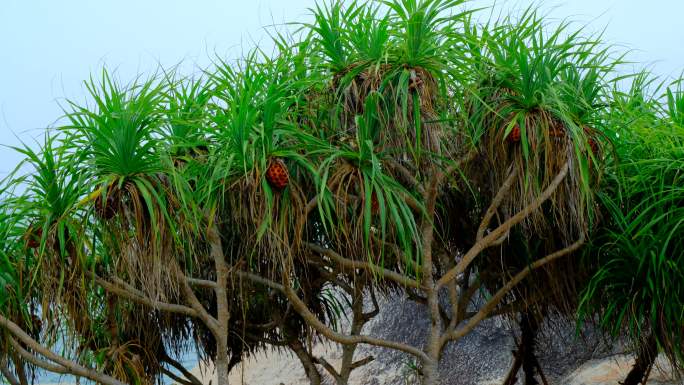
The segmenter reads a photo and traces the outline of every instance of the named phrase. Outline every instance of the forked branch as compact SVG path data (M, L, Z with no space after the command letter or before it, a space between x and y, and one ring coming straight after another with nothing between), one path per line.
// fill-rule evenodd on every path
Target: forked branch
M484 233L489 225L493 217L496 213L503 200L508 192L509 192L514 181L517 173L517 169L513 167L510 173L493 199L482 220L478 229L476 241L480 241L484 237Z
M283 285L257 275L246 272L235 272L240 276L256 283L264 285L280 291L285 295L292 304L293 308L300 314L308 324L324 336L332 341L342 344L357 344L361 343L388 348L401 351L412 355L422 360L429 360L429 357L421 350L415 347L401 343L363 335L356 335L352 336L337 332L333 330L319 320L317 316L309 310L307 306L298 296L292 288L287 285Z
M566 163L547 188L543 191L539 197L510 218L473 245L454 268L451 269L437 281L437 287L441 288L448 282L454 279L465 270L480 253L485 249L491 246L514 226L521 222L540 207L544 202L550 198L567 175L569 170L569 164Z
M585 242L584 236L581 236L577 241L570 245L530 264L529 266L518 273L493 295L482 308L472 317L468 321L465 325L457 330L451 332L444 335L443 344L449 340L456 340L468 334L483 320L488 316L511 290L534 270L546 265L557 259L567 255L579 249Z

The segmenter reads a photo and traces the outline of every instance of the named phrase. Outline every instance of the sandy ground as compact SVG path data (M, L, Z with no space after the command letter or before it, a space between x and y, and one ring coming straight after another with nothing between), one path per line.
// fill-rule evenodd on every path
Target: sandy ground
M230 379L231 385L309 385L308 381L301 366L295 357L286 353L272 352L268 354L259 354L248 360L231 374ZM604 359L590 361L579 367L564 380L561 384L570 385L614 385L623 380L633 364L633 358L624 354ZM663 357L659 357L657 365L652 371L648 381L648 385L684 385L684 380L678 380L672 376L671 369ZM357 385L376 384L387 385L401 384L404 382L396 382L396 376L371 374L359 369L352 377L349 385ZM214 369L197 367L193 371L206 385L212 380L216 383L215 375L209 375ZM481 385L500 385L504 379L498 378L481 382ZM339 364L339 358L330 360L333 365Z
M309 385L310 383L297 357L285 350L276 350L268 352L263 352L250 357L232 370L230 377L230 385ZM379 363L373 362L351 373L350 385L382 384L403 385L405 376L397 370L379 367ZM323 357L338 370L341 363L341 349L332 344L314 346L314 354L319 357ZM208 368L201 365L190 371L195 375L205 384L216 383L216 376L210 364ZM328 377L322 368L320 373L324 377ZM327 384L333 384L332 378L328 378ZM355 356L355 360L365 357Z
M273 351L268 353L260 353L247 360L233 371L230 377L230 385L308 385L309 383L299 362L294 356L286 352ZM618 355L604 359L589 361L578 368L561 383L567 385L614 385L623 380L633 364L633 359L625 355ZM349 385L400 385L413 383L402 380L396 374L389 371L382 373L362 369L353 373ZM658 364L653 370L648 381L648 385L684 385L684 380L678 380L672 376L671 369L663 357L659 357ZM210 364L209 367L196 367L191 371L206 384L212 383L216 385L216 376ZM334 348L315 347L316 354L325 354L333 365L339 365L339 351ZM500 385L503 379L495 378L491 380L481 382L480 385ZM71 383L63 382L61 383L47 383L39 385L66 385Z
M232 370L230 377L230 385L291 385L310 384L302 367L295 355L286 350L274 350L266 352L261 352L247 359ZM340 350L332 346L317 345L314 349L315 354L325 357L334 366L339 366L340 358ZM213 380L214 385L216 382L216 376L211 365L205 368L201 365L190 371L206 384Z

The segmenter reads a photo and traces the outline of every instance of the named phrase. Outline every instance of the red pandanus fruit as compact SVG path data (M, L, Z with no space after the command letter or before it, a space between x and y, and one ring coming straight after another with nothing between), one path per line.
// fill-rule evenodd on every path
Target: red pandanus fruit
M506 138L509 143L515 143L520 141L521 137L521 131L519 125L516 124L509 133L507 137Z
M277 190L282 190L288 185L289 181L289 173L287 168L284 162L280 159L273 159L270 163L266 171L265 176L268 182L271 187Z
M32 224L27 230L24 236L25 243L27 248L31 249L35 249L39 247L42 239L43 231L42 227L34 227Z

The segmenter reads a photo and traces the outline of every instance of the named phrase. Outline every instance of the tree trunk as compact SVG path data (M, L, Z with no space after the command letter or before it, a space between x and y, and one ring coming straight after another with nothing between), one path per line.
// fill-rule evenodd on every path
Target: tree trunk
M337 385L347 385L352 370L353 358L354 353L357 347L357 344L353 344L349 345L342 345L342 359L339 376L335 378Z
M535 353L536 337L538 326L534 316L528 312L524 312L521 316L521 320L520 324L521 330L521 339L522 359L522 367L524 375L524 385L537 385L538 383L535 377L536 360Z
M655 337L652 333L645 342L644 340L639 348L638 355L633 367L622 384L625 385L636 385L641 383L645 383L647 374L654 364L657 356L657 342Z
M423 363L423 385L439 385L440 381L439 364L441 349L441 334L442 330L441 319L438 312L438 300L436 291L432 291L428 296L428 305L431 309L431 323L429 339L425 351L429 358L429 361Z
M359 283L360 284L355 284L352 303L352 308L353 316L350 331L350 335L355 336L360 335L364 325L371 317L363 313L363 303L364 297L363 295L364 285ZM342 345L342 360L339 375L335 378L337 385L347 385L352 371L354 369L353 364L354 364L353 357L358 344ZM361 279L367 279L364 275Z
M117 364L120 340L119 342L119 329L116 317L116 310L117 300L116 296L110 293L106 293L107 309L107 326L109 330L110 336L109 361L107 364L108 367L113 368L113 366Z
M440 380L439 364L442 347L442 333L446 325L442 325L439 303L439 289L433 276L434 272L433 253L434 229L433 223L441 174L436 164L433 168L430 183L426 185L424 194L426 205L427 216L422 220L421 238L423 254L423 276L422 281L427 299L427 306L430 318L430 332L425 352L429 358L423 362L423 385L438 385Z
M306 374L309 379L311 385L321 385L321 377L315 365L312 357L299 340L294 340L289 343L290 347L297 356L302 364L305 370Z
M422 368L422 375L423 379L422 384L425 385L439 385L439 373L438 362L434 360L430 360L429 362L424 362Z
M353 369L353 357L357 347L357 344L351 344L347 345L342 345L342 360L339 375L335 378L337 385L347 385L351 373ZM360 333L364 323L362 309L360 313L356 311L356 302L353 306L355 307L351 328L350 335L360 335Z
M207 236L210 246L210 252L214 260L217 278L214 290L216 296L217 306L217 317L218 331L214 334L217 341L216 364L218 385L229 385L230 361L228 355L228 343L230 312L226 288L228 284L229 269L225 259L220 235L216 223L209 228Z
M514 361L512 367L509 372L502 385L515 385L517 382L517 375L519 371L522 364L522 352L520 347L518 345L518 349L511 352L514 354Z
M215 367L217 374L217 385L229 385L229 362L228 349L226 344L221 341L217 342L217 349L215 361Z

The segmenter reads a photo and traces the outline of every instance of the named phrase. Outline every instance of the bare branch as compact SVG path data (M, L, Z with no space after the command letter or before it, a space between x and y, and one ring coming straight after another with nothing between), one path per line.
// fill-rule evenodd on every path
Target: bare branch
M42 359L36 356L29 352L20 345L14 338L10 337L9 340L10 344L15 351L25 360L31 364L52 373L63 374L69 374L66 368L60 365L57 365Z
M340 378L340 375L336 370L325 358L321 357L318 357L314 359L316 364L322 365L324 369L332 376L333 376L336 380Z
M459 329L451 333L445 334L443 338L443 342L460 338L472 331L480 322L486 318L503 299L507 293L511 291L515 286L530 274L534 270L554 261L575 251L581 247L584 243L584 238L582 235L579 240L574 243L543 258L536 261L523 270L518 273L501 288L497 292L473 317L469 319L466 325Z
M0 314L0 325L7 329L15 337L31 349L49 360L59 365L65 369L66 373L82 377L108 385L125 385L125 384L110 376L97 372L92 369L84 367L79 364L58 355L43 346L27 334L17 325Z
M451 166L447 168L443 175L446 177L450 176L458 170L463 167L464 164L471 161L477 156L478 152L478 148L472 148L462 157L455 161ZM441 179L439 182L441 183Z
M194 286L207 288L214 289L216 286L216 282L209 280L205 280L196 278L186 277L187 282L191 285Z
M351 368L352 370L358 368L367 364L373 361L374 361L375 358L372 356L368 356L364 358L351 364Z
M373 318L379 314L379 306L375 292L375 288L371 285L369 288L370 295L371 297L371 301L374 309L367 313L362 313L362 317L364 321L368 321Z
M318 203L317 197L313 197L307 204L305 207L304 211L304 215L308 217L308 216L316 207Z
M410 184L409 188L416 188L419 193L423 194L424 190L422 185L418 182L411 171L410 171L403 165L395 160L391 159L388 161L388 165L403 177Z
M218 320L209 314L201 303L192 289L189 282L185 279L183 274L178 266L174 265L176 273L180 275L182 279L179 280L185 297L191 307L195 312L197 318L201 319L214 335L219 332Z
M482 220L478 229L476 241L480 241L483 237L486 230L490 223L492 218L497 211L501 203L508 193L515 179L517 173L517 169L513 168L504 182L493 199Z
M566 163L558 174L536 200L531 203L480 240L475 243L456 266L448 271L444 276L438 280L437 287L440 288L463 272L482 251L492 245L492 243L498 240L514 226L522 221L533 212L539 208L545 201L549 199L566 176L567 176L570 164Z
M167 363L180 372L186 379L189 382L196 385L202 385L202 382L182 365L182 364L168 356L165 352L161 360Z
M237 272L237 274L252 281L272 288L283 292L298 313L305 319L308 324L324 336L332 341L347 345L361 343L388 348L405 352L414 356L422 360L427 360L430 358L421 350L412 346L400 343L362 335L349 336L335 331L331 329L318 319L316 315L311 312L306 305L289 286L282 285L251 273L245 272Z
M184 385L197 385L197 384L186 379L184 379L173 373L173 372L166 368L162 366L163 367L160 367L161 372L172 380L179 384Z
M317 207L318 203L318 197L316 196L311 199L306 205L304 209L304 216L306 217ZM337 182L328 185L326 189L331 190L333 189L337 186Z
M134 288L118 278L116 284L108 281L92 273L93 280L100 286L108 292L130 300L134 302L167 312L187 315L193 317L198 317L197 312L193 309L183 305L166 303L149 298L141 291Z
M344 267L354 269L360 269L369 271L396 282L404 286L415 288L419 288L419 283L401 274L364 261L357 261L345 258L339 254L332 250L312 243L305 243L306 246L312 250L328 257L337 263Z

